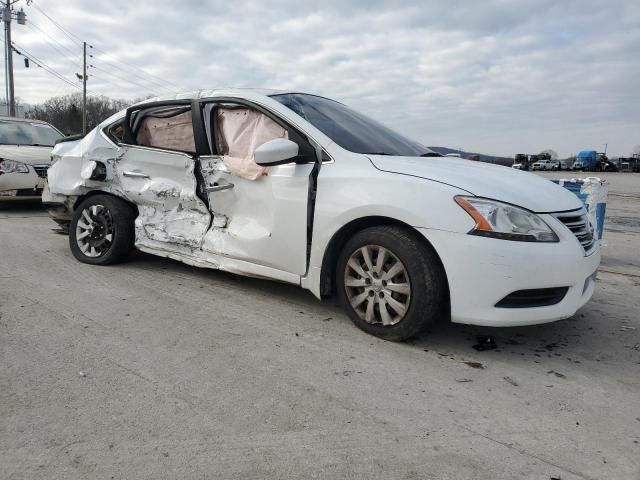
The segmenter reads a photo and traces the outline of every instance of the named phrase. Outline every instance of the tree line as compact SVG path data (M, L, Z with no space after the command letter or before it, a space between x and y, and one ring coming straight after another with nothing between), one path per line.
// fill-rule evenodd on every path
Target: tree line
M82 94L76 93L53 97L40 104L35 105L24 114L28 118L42 120L53 125L65 134L70 135L82 133ZM130 100L114 99L104 96L87 96L87 133L108 117L140 100Z

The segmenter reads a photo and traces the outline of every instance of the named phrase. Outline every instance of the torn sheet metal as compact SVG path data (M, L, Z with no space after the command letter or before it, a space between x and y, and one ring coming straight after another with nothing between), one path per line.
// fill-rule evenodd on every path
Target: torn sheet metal
M49 193L54 194L72 196L80 196L99 187L106 186L105 191L111 188L110 182L98 181L83 178L81 173L91 161L100 162L106 166L106 180L111 180L113 176L117 147L107 140L99 129L95 129L80 140L60 143L55 146L52 152L52 165L48 171L48 176L50 188ZM43 202L53 201L44 197Z
M223 155L224 161L232 174L251 180L256 180L267 173L268 169L255 163L254 153L257 147L270 140L277 138L283 138L288 139L288 133L284 128L260 112L253 109L241 107L233 108L217 108L216 113L216 121L215 140L218 153Z
M107 140L97 128L81 140L58 144L53 151L54 163L49 170L50 187L46 188L42 198L45 203L63 204L55 210L55 218L62 222L70 221L74 203L78 197L96 189L128 200L137 206L139 215L136 221L135 242L138 247L153 241L184 244L188 248L198 248L209 225L211 217L206 205L196 195L196 182L194 174L195 163L189 155L177 152L163 152L141 147L117 147ZM106 180L98 181L87 178L87 171L93 163L99 161L106 166ZM125 173L144 173L147 177L127 177Z
M171 243L180 243L189 247L198 248L210 223L211 216L207 207L196 194L196 181L194 173L195 163L191 156L178 152L159 151L147 148L123 146L118 155L115 178L110 184L118 184L124 196L137 206L139 214L136 220L136 247L149 240Z

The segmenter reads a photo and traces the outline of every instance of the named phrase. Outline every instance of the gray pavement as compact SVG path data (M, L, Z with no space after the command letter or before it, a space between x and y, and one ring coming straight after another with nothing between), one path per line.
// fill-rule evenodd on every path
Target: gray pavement
M54 225L38 204L2 203L0 211L0 479L318 478L451 479L640 479L640 231L640 175L611 175L611 192L603 263L595 296L574 318L548 325L511 329L485 329L446 324L437 325L419 339L405 344L387 343L358 331L335 304L315 300L309 293L291 286L190 267L168 260L137 253L129 263L111 267L94 267L78 263L70 254L66 237L51 232ZM495 335L499 349L478 353L472 347L477 333Z

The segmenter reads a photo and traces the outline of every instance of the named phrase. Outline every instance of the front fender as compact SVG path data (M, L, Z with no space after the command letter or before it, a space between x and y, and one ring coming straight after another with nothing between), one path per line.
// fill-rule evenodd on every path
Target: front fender
M466 233L473 227L474 223L470 216L459 207L453 199L457 195L469 193L453 186L417 177L380 171L374 168L364 156L364 162L354 158L352 163L340 159L334 163L323 165L318 180L318 191L316 200L311 252L307 275L301 279L301 284L312 291L316 296L320 297L320 283L323 259L331 240L343 226L362 218L371 217L386 217L400 223L416 228L431 229Z

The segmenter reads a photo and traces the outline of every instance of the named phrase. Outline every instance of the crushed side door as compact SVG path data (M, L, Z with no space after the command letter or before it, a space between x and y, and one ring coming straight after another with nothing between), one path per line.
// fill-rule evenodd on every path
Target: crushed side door
M205 236L202 246L202 251L271 268L296 275L304 275L307 270L309 178L314 169L315 151L309 147L302 151L309 161L275 166L262 173L260 166L239 160L237 146L229 143L239 142L250 151L268 139L282 137L281 133L274 123L261 113L251 119L253 113L249 113L247 122L237 122L237 129L221 142L215 138L215 107L205 111L207 131L212 149L218 153L236 153L236 155L214 155L200 157L200 163L213 219L211 228ZM262 132L254 133L246 131L252 128L263 128ZM248 110L246 106L235 105L235 108ZM222 142L226 147L226 152L220 152Z

